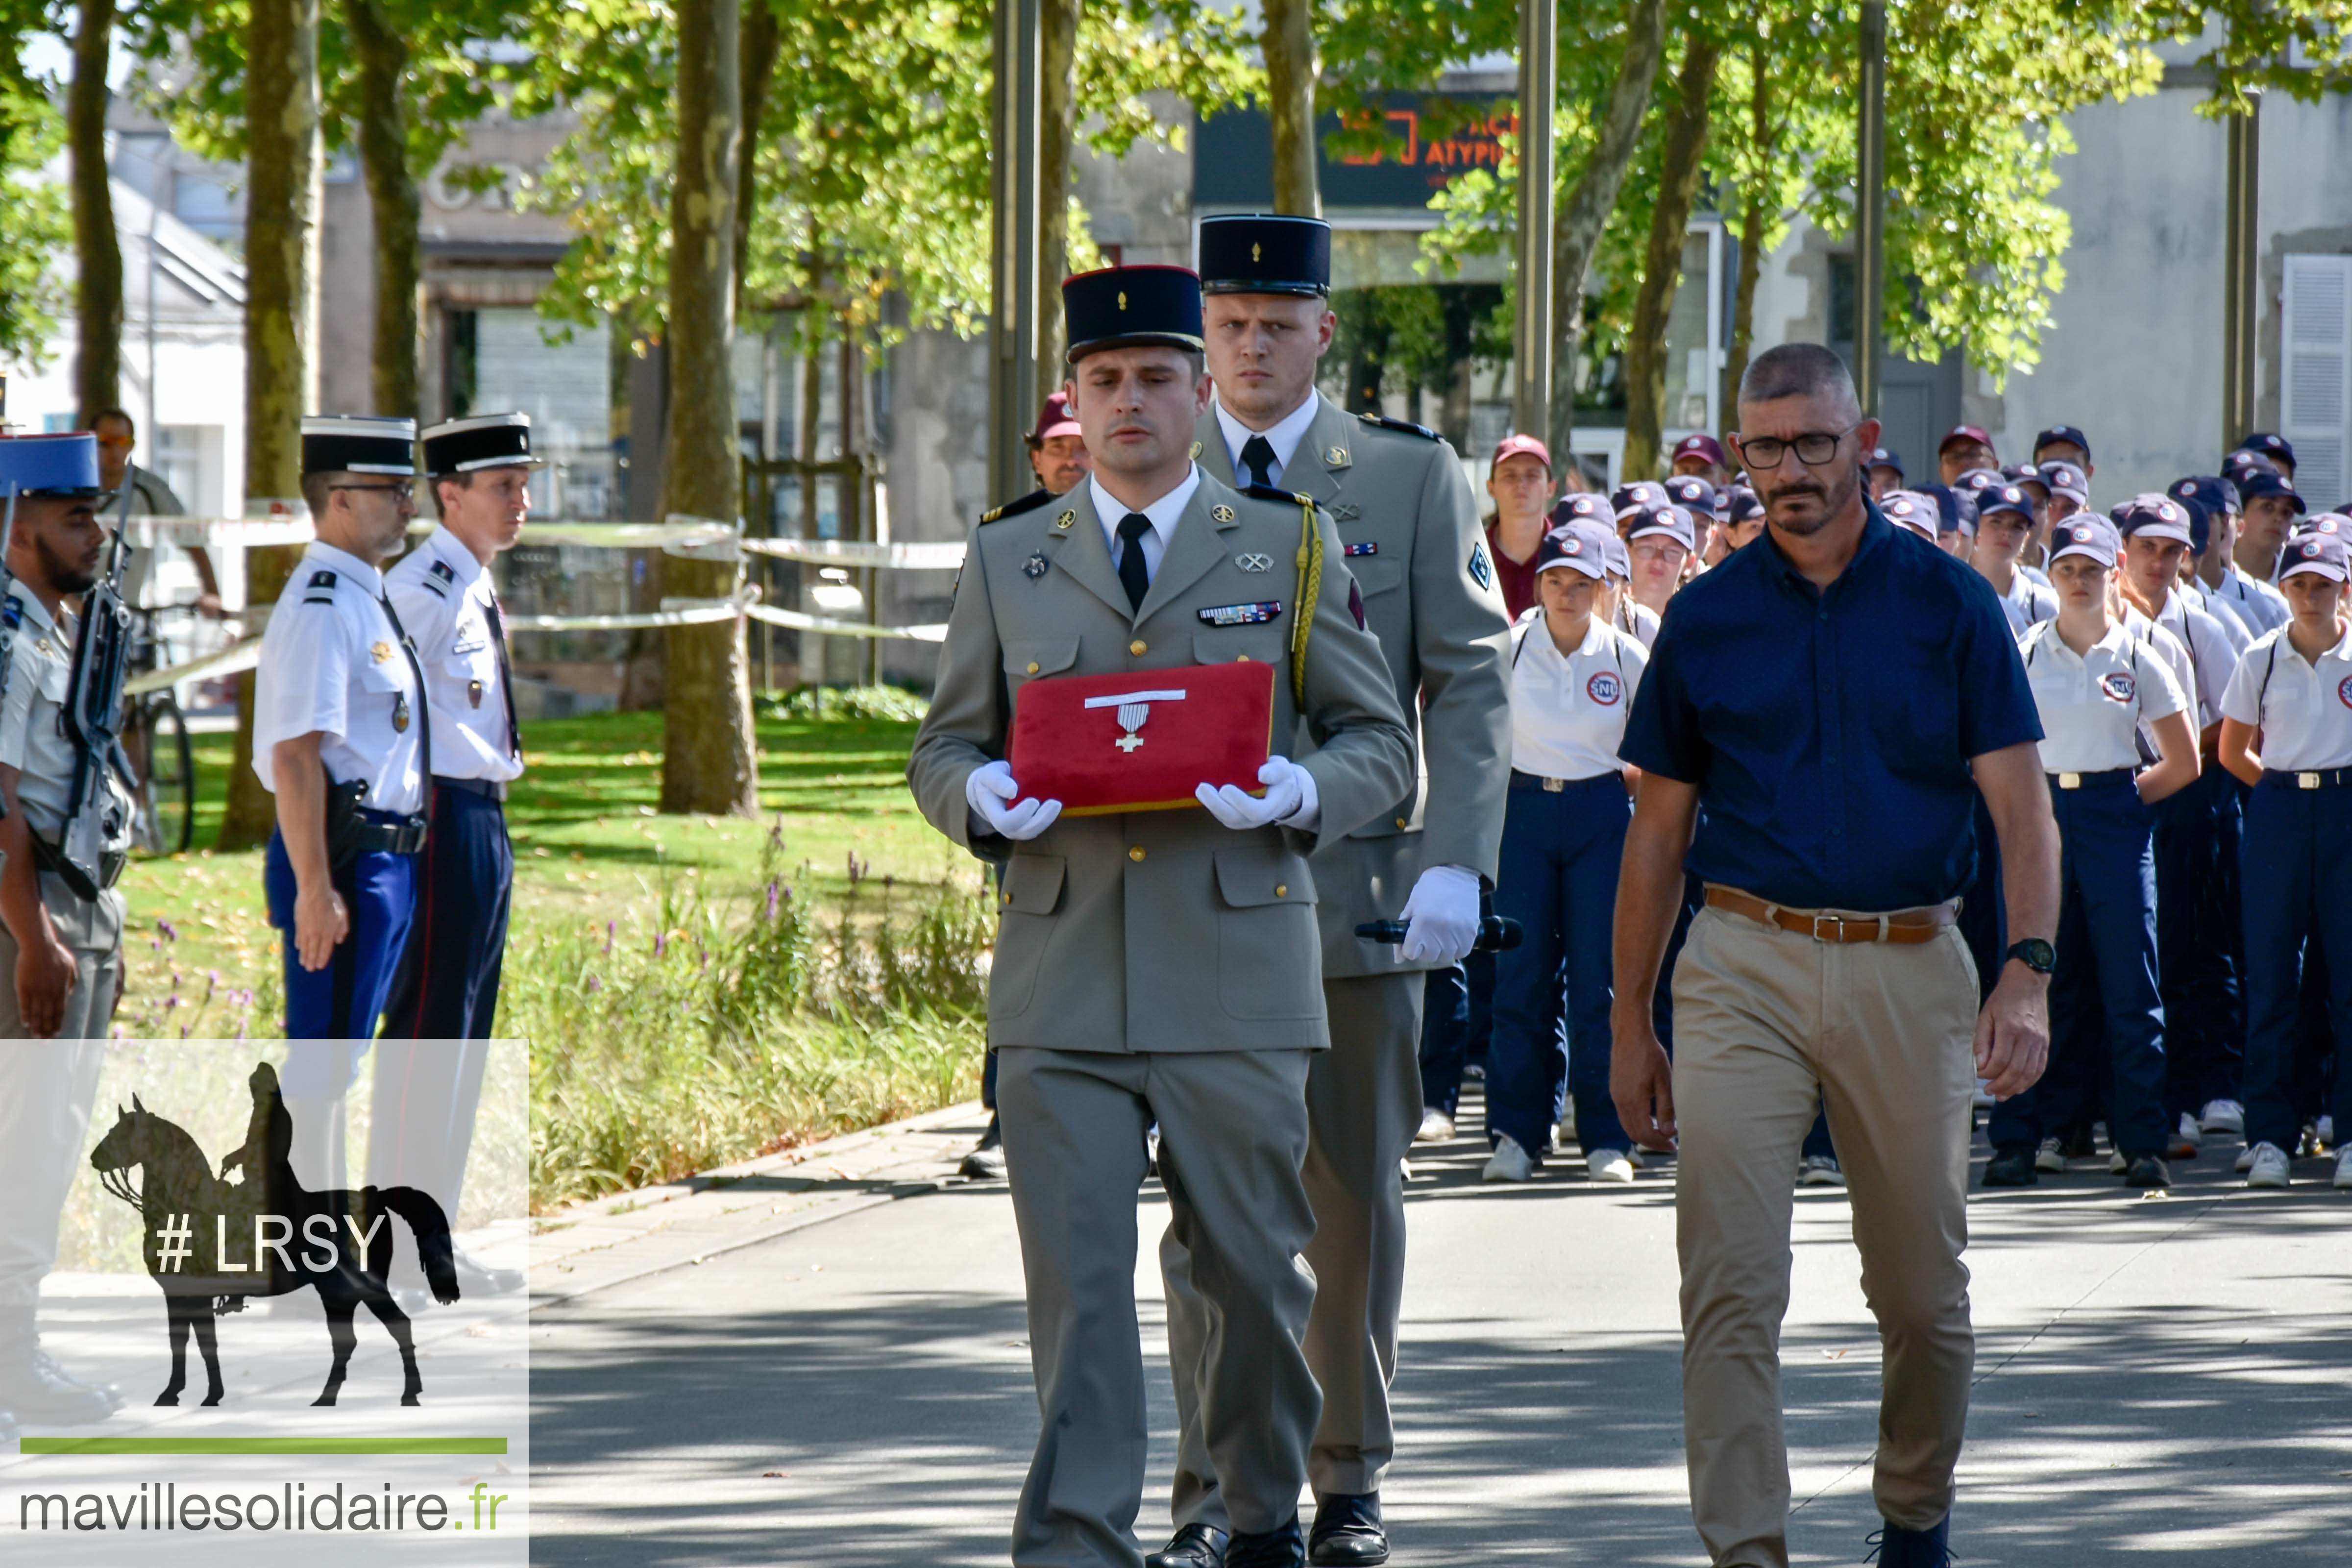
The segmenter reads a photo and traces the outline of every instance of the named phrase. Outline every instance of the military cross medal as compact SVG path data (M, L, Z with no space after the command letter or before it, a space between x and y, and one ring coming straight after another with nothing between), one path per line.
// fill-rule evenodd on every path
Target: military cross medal
M1109 708L1116 710L1116 717L1125 734L1112 743L1129 756L1146 742L1138 732L1148 720L1150 702L1184 700L1186 694L1181 690L1152 690L1087 699L1084 705L1088 710Z

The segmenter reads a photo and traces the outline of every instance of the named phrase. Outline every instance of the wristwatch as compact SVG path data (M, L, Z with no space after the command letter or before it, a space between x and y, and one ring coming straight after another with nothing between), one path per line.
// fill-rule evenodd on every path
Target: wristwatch
M2055 952L2052 942L2039 938L2028 938L2011 944L2004 954L2004 959L2015 959L2034 972L2046 976L2054 970Z

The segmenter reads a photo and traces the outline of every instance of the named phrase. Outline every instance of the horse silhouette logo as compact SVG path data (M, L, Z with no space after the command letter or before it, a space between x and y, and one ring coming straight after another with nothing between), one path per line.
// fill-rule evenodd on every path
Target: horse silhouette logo
M397 1305L386 1278L394 1255L393 1216L410 1226L434 1299L446 1306L459 1300L448 1219L433 1196L409 1185L310 1192L297 1181L289 1161L294 1128L273 1068L262 1062L248 1078L254 1109L246 1144L223 1158L218 1177L195 1141L178 1125L147 1110L136 1096L90 1156L105 1189L141 1213L145 1222L142 1251L149 1273L165 1295L173 1372L156 1405L175 1406L186 1384L186 1343L193 1330L208 1377L204 1406L218 1405L224 1394L215 1338L215 1318L243 1309L247 1297L284 1295L310 1286L317 1290L327 1318L333 1362L317 1405L334 1406L357 1341L353 1315L362 1303L383 1322L400 1351L404 1372L403 1405L419 1405L422 1386L408 1315ZM242 1165L242 1182L228 1184L227 1172Z

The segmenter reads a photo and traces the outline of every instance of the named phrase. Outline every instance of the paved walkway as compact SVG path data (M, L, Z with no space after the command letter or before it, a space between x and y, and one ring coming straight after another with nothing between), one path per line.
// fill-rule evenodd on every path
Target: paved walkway
M974 1107L582 1211L534 1247L534 1560L568 1568L1003 1564L1011 1512L1036 1429L1014 1226L1003 1186L955 1181L952 1161L980 1131ZM2291 1192L2250 1194L2226 1173L2231 1149L2188 1165L2171 1197L2143 1201L2094 1166L1971 1205L1979 1369L1956 1540L1967 1562L2054 1568L2231 1568L2352 1560L2352 1195L2328 1190L2322 1162L2301 1163ZM1649 1172L1631 1189L1589 1187L1572 1158L1523 1189L1481 1186L1482 1135L1415 1159L1398 1464L1384 1498L1401 1564L1700 1564L1683 1489L1671 1173ZM1801 1563L1855 1564L1875 1520L1868 1494L1879 1359L1841 1193L1810 1190L1798 1199L1794 1302L1783 1347ZM1139 1194L1139 1298L1152 1364L1164 1366L1163 1322L1153 1253L1165 1203L1155 1183ZM1153 1378L1154 1441L1140 1531L1152 1545L1163 1532L1173 1410L1160 1373Z

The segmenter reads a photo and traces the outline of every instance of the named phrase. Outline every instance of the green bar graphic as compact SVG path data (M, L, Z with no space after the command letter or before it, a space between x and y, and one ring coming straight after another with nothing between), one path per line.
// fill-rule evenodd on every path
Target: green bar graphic
M20 1440L20 1453L133 1456L242 1455L315 1457L365 1455L370 1456L502 1456L508 1454L508 1439L502 1436L160 1436L25 1437Z

